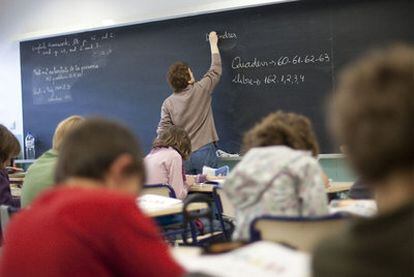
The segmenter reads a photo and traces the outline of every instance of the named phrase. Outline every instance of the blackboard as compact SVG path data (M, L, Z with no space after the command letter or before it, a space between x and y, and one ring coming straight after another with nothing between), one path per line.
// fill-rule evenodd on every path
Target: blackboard
M300 1L134 25L21 42L21 60L24 130L33 132L37 139L37 152L41 153L50 147L54 128L60 120L72 114L89 115L99 115L120 120L129 126L138 135L145 150L149 151L159 119L161 103L172 92L166 82L166 72L169 65L181 59L190 64L196 77L200 77L208 69L210 61L209 48L205 34L215 29L221 36L220 45L223 62L223 77L214 93L213 107L216 124L220 138L220 148L230 152L239 152L242 133L268 113L279 109L301 113L311 118L324 153L334 152L336 148L329 138L325 122L325 99L335 85L335 76L343 66L370 48L383 46L398 41L413 43L414 39L414 15L414 0L388 1Z

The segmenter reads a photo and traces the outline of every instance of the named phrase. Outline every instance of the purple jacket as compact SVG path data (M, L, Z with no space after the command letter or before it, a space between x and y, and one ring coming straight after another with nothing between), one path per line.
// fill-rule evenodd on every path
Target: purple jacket
M6 170L1 168L0 173L0 205L9 205L15 207L20 207L20 200L18 199L13 199L10 188L10 181Z

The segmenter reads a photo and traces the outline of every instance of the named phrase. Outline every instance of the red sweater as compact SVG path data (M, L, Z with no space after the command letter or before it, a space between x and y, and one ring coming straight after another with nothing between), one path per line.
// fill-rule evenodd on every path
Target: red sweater
M135 198L104 189L89 189L61 187L50 191L35 201L31 208L16 215L8 227L5 243L0 263L0 276L107 276L180 276L185 272L172 258L157 229L151 219L147 218L136 206Z

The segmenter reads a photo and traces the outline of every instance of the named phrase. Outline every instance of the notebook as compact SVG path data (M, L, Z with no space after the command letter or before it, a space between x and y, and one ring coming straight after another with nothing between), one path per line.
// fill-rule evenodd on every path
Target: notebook
M201 272L212 276L235 277L252 277L250 276L265 277L275 276L284 277L307 277L311 275L310 264L310 255L303 252L296 251L271 242L260 241L225 254L197 256L183 254L182 252L174 253L177 260L188 272Z

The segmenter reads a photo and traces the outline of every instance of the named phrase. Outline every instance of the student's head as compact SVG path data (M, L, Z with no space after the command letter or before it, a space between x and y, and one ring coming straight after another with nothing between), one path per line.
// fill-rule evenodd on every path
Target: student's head
M255 147L260 147L282 145L298 150L312 151L313 155L317 155L318 149L316 140L309 120L304 116L293 113L287 113L280 111L269 114L244 135L243 144L243 151L244 153Z
M301 141L301 150L311 151L313 156L317 157L319 153L319 145L316 138L311 122L307 117L299 114L291 113L284 113L285 120L295 131L295 132L299 137Z
M179 127L175 126L171 126L162 131L157 138L153 141L153 148L172 147L181 155L184 160L188 159L191 153L191 141L189 137L187 132L183 129Z
M14 135L4 126L0 124L0 169L2 169L7 166L12 158L18 156L21 150L20 144Z
M187 64L182 62L177 62L170 66L167 76L167 78L168 82L175 93L178 93L185 89L188 85L194 83L194 78L193 74L191 70Z
M76 179L89 180L108 188L114 189L132 194L137 194L145 180L145 172L141 150L135 137L126 127L114 122L101 119L87 119L65 136L61 145L55 176L55 180L57 184L74 183Z
M53 139L52 147L55 151L59 152L60 151L60 147L63 139L69 132L80 124L84 119L83 117L76 115L67 118L60 122L57 127L54 134Z
M373 52L359 61L351 65L341 74L337 89L333 96L330 116L332 120L331 124L337 136L337 139L345 144L348 157L359 175L369 183L380 183L388 179L396 173L414 174L414 49L402 46L398 46L390 49Z

